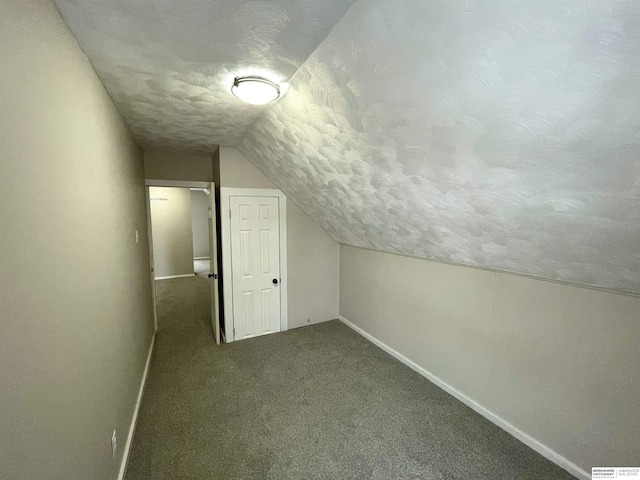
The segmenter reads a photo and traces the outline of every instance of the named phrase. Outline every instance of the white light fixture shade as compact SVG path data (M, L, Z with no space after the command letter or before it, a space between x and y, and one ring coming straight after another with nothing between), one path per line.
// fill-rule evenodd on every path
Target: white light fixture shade
M266 104L275 100L280 96L280 88L278 84L262 77L256 76L248 76L244 77L236 77L231 90L234 95L247 103L254 105L261 105Z

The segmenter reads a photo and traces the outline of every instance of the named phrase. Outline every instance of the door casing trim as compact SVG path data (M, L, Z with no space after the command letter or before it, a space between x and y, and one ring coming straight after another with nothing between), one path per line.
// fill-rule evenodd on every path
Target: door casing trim
M280 331L288 331L288 286L287 263L287 227L286 208L287 196L279 189L257 189L220 187L220 204L222 251L222 284L224 308L225 342L230 343L234 341L233 294L231 259L231 234L230 211L230 196L264 197L279 197L279 231L280 243L279 247L280 259L280 296L281 306Z

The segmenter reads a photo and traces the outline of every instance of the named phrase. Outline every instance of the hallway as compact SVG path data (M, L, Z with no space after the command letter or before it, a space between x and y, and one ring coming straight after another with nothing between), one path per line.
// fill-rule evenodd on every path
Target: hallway
M209 271L209 260L194 260L194 266L195 276L189 277L155 280L158 324L159 331L178 324L184 321L200 320L210 325L211 311L210 286L207 275Z
M417 479L571 479L569 475L337 321L315 325L216 347L210 326L202 315L183 323L176 323L158 333L152 364L138 422L126 478L130 480L157 479Z

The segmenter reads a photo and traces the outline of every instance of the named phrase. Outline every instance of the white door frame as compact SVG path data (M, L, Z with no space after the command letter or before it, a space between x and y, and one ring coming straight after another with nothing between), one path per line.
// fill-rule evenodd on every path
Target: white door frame
M145 186L170 187L193 188L199 188L208 189L212 186L210 182L190 181L161 180L152 179L145 179Z
M156 179L145 179L145 191L147 211L147 230L149 246L149 251L151 267L151 277L152 295L154 322L154 332L158 331L156 298L154 265L153 250L152 228L150 204L150 195L149 186L166 187L197 188L210 189L215 185L209 182L189 181L160 180ZM214 190L210 194L215 195Z
M288 303L287 245L286 196L281 190L273 189L257 189L220 187L221 236L222 240L222 270L223 274L222 281L224 308L225 342L230 343L235 341L233 309L233 283L231 263L231 247L230 196L263 197L278 197L279 201L280 275L280 288L281 310L280 331L286 331L288 327L287 307Z

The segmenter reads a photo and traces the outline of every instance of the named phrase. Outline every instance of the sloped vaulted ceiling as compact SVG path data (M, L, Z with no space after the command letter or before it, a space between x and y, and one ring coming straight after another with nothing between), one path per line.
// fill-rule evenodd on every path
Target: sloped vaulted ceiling
M143 148L212 152L218 144L235 145L336 239L346 244L640 293L640 0L356 0L58 0L54 0ZM269 107L250 107L230 95L229 88L235 74L265 71L280 79L293 78L285 96Z
M640 293L640 2L627 0L358 0L296 75L286 96L266 110L240 145L240 150L341 243Z

